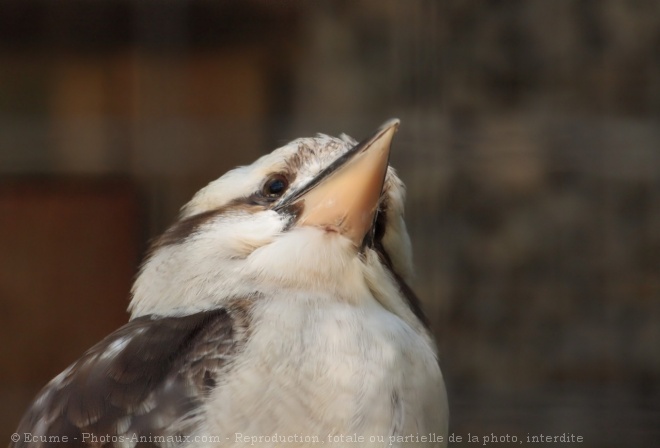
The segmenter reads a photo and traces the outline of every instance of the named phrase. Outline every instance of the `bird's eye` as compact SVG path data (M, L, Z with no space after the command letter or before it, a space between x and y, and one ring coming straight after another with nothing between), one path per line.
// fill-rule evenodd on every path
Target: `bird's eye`
M266 182L263 189L263 193L265 197L272 198L276 198L282 196L288 187L289 184L287 178L283 175L279 174L275 174L270 177Z

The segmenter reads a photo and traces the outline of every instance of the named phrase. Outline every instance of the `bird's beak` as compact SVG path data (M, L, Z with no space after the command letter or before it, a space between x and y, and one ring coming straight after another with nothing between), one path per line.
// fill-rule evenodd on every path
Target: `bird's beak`
M357 247L361 247L374 223L387 171L392 138L399 125L399 119L392 119L383 124L375 134L349 150L316 176L312 181L295 193L277 208L290 207L299 210L295 226L310 226L321 227L330 232L337 232L349 238Z

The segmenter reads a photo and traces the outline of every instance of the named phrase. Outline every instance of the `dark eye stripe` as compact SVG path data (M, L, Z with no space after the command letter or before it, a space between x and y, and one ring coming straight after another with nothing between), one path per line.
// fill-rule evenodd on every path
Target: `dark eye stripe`
M151 255L160 248L171 245L180 244L200 229L204 224L221 215L239 210L246 212L255 212L263 209L261 205L256 203L249 198L239 198L222 207L204 212L181 219L175 223L161 235L154 240L147 256Z
M387 222L387 216L388 208L387 199L384 199L381 204L381 208L378 213L375 224L375 228L373 238L373 249L377 252L382 263L392 275L397 283L402 294L411 310L428 330L430 327L429 321L422 308L421 300L417 296L412 289L399 274L395 271L390 257L383 244L383 240L385 233Z

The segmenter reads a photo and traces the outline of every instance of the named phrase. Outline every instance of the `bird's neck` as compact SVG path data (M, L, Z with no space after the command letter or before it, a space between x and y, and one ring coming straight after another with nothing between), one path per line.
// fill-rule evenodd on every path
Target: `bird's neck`
M365 279L364 266L350 241L336 234L329 234L310 227L281 235L270 243L257 248L244 257L232 257L220 251L209 250L207 241L191 241L181 244L162 247L146 261L134 285L130 310L133 318L147 314L168 315L182 315L221 307L233 300L256 296L270 296L277 291L306 292L312 295L316 292L333 296L342 301L357 301L369 293L369 287Z

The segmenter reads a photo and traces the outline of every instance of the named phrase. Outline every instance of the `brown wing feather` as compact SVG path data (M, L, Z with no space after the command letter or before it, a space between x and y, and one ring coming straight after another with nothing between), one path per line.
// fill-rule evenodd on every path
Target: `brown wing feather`
M17 432L23 437L10 447L93 446L113 446L98 438L95 444L91 436L121 436L126 437L183 435L192 430L199 417L201 405L247 337L248 321L246 305L178 317L159 317L145 316L131 321L93 347L68 369L49 383L39 394L20 423ZM59 442L28 442L23 436L26 432L34 436L59 436ZM158 446L155 442L138 446ZM65 436L67 443L61 443Z

